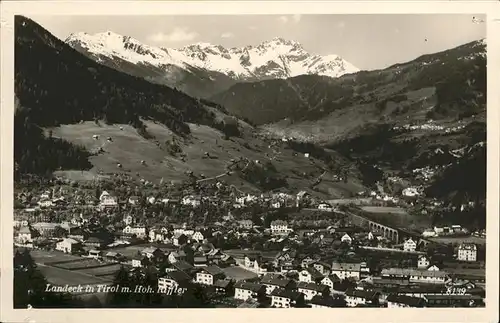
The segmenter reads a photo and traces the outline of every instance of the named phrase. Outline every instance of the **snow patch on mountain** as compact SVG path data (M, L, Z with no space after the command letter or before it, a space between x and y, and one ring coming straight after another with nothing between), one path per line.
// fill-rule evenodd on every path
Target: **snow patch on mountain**
M144 44L133 38L109 31L92 35L85 33L79 33L71 34L65 41L74 48L80 47L96 57L103 56L111 58L119 58L135 64L149 64L159 67L170 65L175 65L184 68L194 67L222 73L236 79L275 78L284 78L307 74L314 74L335 77L360 71L355 66L336 55L328 55L324 56L309 54L298 42L275 37L256 46L247 46L240 48L226 48L222 46L200 42L177 49L156 47Z

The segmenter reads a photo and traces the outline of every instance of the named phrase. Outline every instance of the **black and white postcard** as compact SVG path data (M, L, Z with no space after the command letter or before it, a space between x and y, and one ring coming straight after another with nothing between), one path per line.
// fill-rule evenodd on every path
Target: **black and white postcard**
M498 321L499 108L500 66L499 2L356 2L118 2L2 2L1 202L2 208L2 322L77 322L91 318L126 322L270 320L401 321Z

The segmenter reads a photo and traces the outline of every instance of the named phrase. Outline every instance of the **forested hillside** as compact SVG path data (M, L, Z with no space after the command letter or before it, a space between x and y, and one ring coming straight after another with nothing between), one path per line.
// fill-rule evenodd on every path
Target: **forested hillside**
M55 37L35 22L22 16L15 16L15 90L16 96L15 129L15 158L19 172L49 172L59 168L86 168L90 166L86 159L88 153L63 141L44 137L40 128L91 120L96 122L130 124L136 128L142 135L147 136L147 131L141 119L150 119L164 124L175 133L185 136L191 132L187 123L204 124L227 132L231 135L239 135L233 124L228 125L216 117L215 111L221 107L213 104L209 107L177 90L149 82L143 79L125 74L94 62Z

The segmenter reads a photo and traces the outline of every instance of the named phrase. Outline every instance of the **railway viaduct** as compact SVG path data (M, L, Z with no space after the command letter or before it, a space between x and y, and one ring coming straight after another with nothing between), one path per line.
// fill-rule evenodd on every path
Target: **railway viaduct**
M384 237L392 241L396 244L403 243L406 239L411 238L418 244L422 243L422 244L426 245L431 242L424 239L419 235L400 228L396 228L383 224L377 222L373 220L356 213L356 209L349 209L345 214L349 217L353 224L360 227L368 229L371 231L378 232Z
M352 212L347 212L348 217L349 217L353 224L360 227L369 229L371 231L378 232L384 237L392 241L397 244L399 243L401 236L400 238L399 230L376 222L376 221L371 220L359 215L355 214Z

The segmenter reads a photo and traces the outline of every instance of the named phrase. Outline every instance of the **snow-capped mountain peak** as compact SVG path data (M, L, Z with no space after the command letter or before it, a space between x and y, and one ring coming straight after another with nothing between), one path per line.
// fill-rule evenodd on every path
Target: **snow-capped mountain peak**
M185 46L179 50L189 49L196 48L203 48L201 49L208 48L216 46L210 43L204 42L199 42Z
M268 40L261 43L264 44L275 45L296 46L300 46L302 45L298 42L293 40L288 40L281 37L275 37L270 40Z
M235 79L244 79L285 78L305 74L315 74L335 77L359 71L356 67L336 55L319 56L308 53L299 42L278 37L263 42L255 46L251 45L239 48L229 48L205 42L200 42L179 48L161 48L147 45L131 37L120 35L111 31L91 35L86 33L79 33L71 34L65 41L76 49L85 51L92 56L99 59L103 56L112 59L121 59L136 64L149 64L157 67L175 65L181 68L194 67L225 74Z

